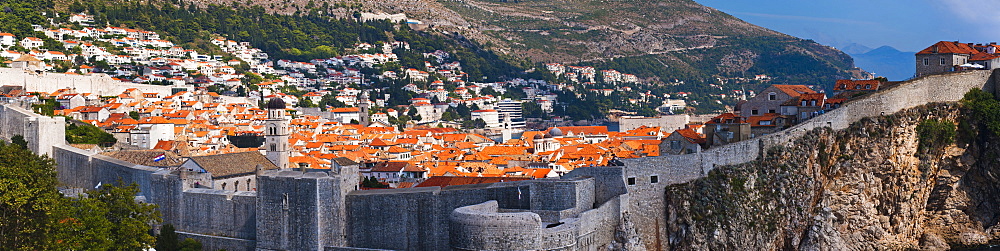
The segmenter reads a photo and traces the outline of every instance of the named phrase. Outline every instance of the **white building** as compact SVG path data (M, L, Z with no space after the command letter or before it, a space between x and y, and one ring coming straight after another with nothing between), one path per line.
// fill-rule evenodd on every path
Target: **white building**
M172 122L162 117L149 117L145 118L142 118L139 122L138 128L132 130L130 134L130 140L129 144L144 149L153 149L159 141L172 140L174 139L174 126Z
M501 126L500 121L500 116L498 110L476 110L471 113L471 120L480 119L485 120L487 128L496 128Z

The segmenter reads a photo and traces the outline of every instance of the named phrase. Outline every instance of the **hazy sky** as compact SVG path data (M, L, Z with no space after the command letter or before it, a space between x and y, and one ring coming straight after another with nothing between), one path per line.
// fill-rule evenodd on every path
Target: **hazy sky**
M834 46L844 45L852 42L875 48L885 45L890 45L902 51L919 51L938 41L955 41L983 43L996 41L1000 43L1000 1L992 0L983 1L971 0L749 0L693 0L704 5L718 9L751 23L794 36L815 40L821 43Z

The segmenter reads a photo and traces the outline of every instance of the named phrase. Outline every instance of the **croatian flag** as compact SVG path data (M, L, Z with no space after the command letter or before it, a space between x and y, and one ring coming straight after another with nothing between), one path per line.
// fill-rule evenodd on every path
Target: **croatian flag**
M155 162L157 162L165 159L165 154L161 154L157 156L152 160Z

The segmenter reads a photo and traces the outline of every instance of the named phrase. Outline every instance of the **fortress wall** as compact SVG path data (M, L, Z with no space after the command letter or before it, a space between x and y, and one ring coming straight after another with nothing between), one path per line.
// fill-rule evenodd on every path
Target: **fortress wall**
M95 179L98 183L105 184L128 185L136 182L140 190L138 196L145 196L145 193L152 190L151 179L151 174L163 169L141 165L137 165L110 157L98 154L94 154L91 158L91 167L95 175Z
M183 193L184 185L177 175L172 175L170 170L162 170L151 175L151 182L152 186L151 191L147 191L147 201L159 205L158 210L161 212L162 224L171 224L176 228L182 225L183 216L182 211L184 200Z
M622 212L627 211L627 206L629 195L620 195L609 200L598 207L581 213L577 222L577 232L576 250L596 250L607 244L613 242L617 227L621 221Z
M195 233L211 236L217 236L251 240L256 239L256 193L244 191L238 192L198 188L200 189L190 189L183 192L181 205L174 205L179 206L183 217L175 227L180 231Z
M53 92L59 89L69 88L71 89L75 88L78 93L93 93L103 96L110 96L120 94L125 90L131 88L136 88L145 93L157 93L161 95L172 95L171 88L191 88L183 86L165 86L141 84L130 83L118 81L105 74L78 75L55 73L44 73L38 74L20 69L10 68L0 68L0 86L6 85L21 86L30 92Z
M627 193L623 172L623 168L619 167L582 167L575 169L568 173L563 175L563 179L586 177L593 177L595 182L594 188L595 204L600 205L620 195Z
M3 105L0 109L0 129L0 138L8 141L14 136L19 135L23 136L28 143L28 148L37 154L52 156L52 147L65 144L65 118L61 117L51 117L39 115L15 105Z
M95 187L99 184L110 184L125 185L136 183L140 190L139 196L146 196L148 191L152 191L151 174L163 169L134 164L67 145L52 146L53 157L57 165L57 176L61 184L65 186L90 189Z
M667 240L664 221L666 214L663 203L665 187L672 184L684 183L702 177L717 166L739 164L756 160L760 154L772 146L787 145L807 132L816 128L829 127L835 130L846 128L852 123L866 117L886 115L932 102L950 102L959 101L971 88L982 88L986 90L996 90L995 85L1000 75L987 71L972 71L959 73L929 76L916 79L844 104L842 107L804 122L780 132L714 148L695 154L665 156L635 159L623 159L625 179L635 178L635 185L625 185L631 197L644 199L633 201L630 209L637 222L647 222L651 224L636 224L637 229L650 249L667 249L667 243L661 240ZM658 176L659 183L650 183L651 176Z
M92 157L95 153L67 145L54 146L51 154L57 165L57 177L62 186L70 187L89 188L95 187L97 183L92 165Z
M258 176L257 221L258 249L279 250L321 250L327 246L346 245L345 226L347 221L342 215L344 204L338 194L344 186L338 182L340 177L331 175L326 172L312 172L284 171L274 170Z
M356 191L347 196L348 220L348 246L362 248L406 250L445 250L450 249L449 217L454 209L459 207L478 204L488 201L497 201L498 207L510 211L520 211L532 209L543 211L547 210L554 214L546 218L566 218L592 208L595 203L595 180L591 178L560 180L540 180L468 185L459 186L401 189Z
M594 207L594 179L581 179L540 180L531 183L532 188L531 205L531 210L548 210L561 211L565 210L564 214L571 215L576 215L583 211L588 210Z
M456 208L450 214L449 220L450 224L451 246L458 250L535 250L542 242L543 223L537 214L528 212L508 213L498 213L499 206L496 201L488 201L483 203ZM570 231L569 226L562 226L563 235ZM546 231L553 237L557 237L559 232Z
M363 248L401 250L447 250L449 246L442 246L433 233L428 233L435 231L447 231L447 227L441 227L440 220L437 210L437 199L440 189L436 187L425 188L395 189L400 191L384 191L380 190L358 191L347 196L347 207L349 211L347 220L348 230L348 246Z

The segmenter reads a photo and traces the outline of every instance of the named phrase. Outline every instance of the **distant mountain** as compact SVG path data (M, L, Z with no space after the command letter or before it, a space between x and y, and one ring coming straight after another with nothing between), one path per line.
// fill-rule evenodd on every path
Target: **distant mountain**
M890 46L883 46L864 53L853 54L849 53L854 59L855 65L867 71L872 72L877 76L882 76L892 80L904 80L913 76L915 72L914 59L915 52L902 52Z
M851 55L862 54L866 53L872 50L872 48L860 44L854 43L849 43L851 44L837 48L844 52Z

